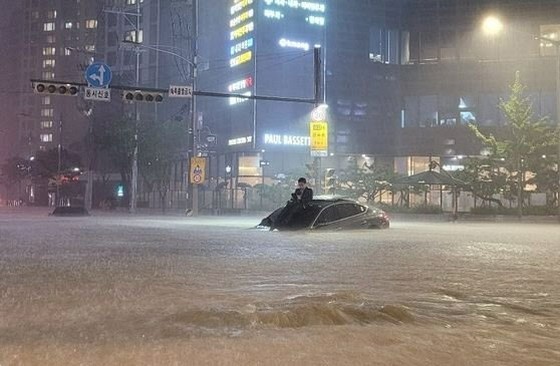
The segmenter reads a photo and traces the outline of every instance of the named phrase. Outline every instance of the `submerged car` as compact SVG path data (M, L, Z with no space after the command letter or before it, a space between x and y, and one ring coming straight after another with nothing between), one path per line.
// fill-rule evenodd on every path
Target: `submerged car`
M389 218L385 212L379 209L370 207L349 199L317 197L305 209L297 208L286 222L277 222L280 214L284 208L280 208L264 219L256 228L263 229L275 228L281 231L302 230L308 229L313 230L346 230L369 229L382 229L389 228L390 224Z
M49 215L51 216L78 217L89 216L89 212L84 208L86 207L76 206L60 206L55 208L53 212Z

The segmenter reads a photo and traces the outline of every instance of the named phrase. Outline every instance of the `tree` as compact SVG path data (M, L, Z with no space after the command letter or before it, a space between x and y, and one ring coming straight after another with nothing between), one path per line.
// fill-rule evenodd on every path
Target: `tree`
M389 169L383 166L377 165L374 163L370 165L366 164L360 167L355 163L350 163L347 169L343 170L339 175L338 179L339 189L342 195L356 200L363 199L369 203L374 203L376 198L383 193L391 190L392 186L390 182L394 177L394 173Z
M29 178L31 166L30 165L30 161L17 157L12 157L4 162L0 167L0 183L3 184L6 188L11 189L15 186L17 186L18 194L18 199L22 198L21 197L21 183L25 180Z
M132 164L135 144L135 134L136 130L135 121L130 118L124 118L115 120L109 117L96 121L93 131L95 145L110 159L116 170L120 173L127 197L129 198Z
M538 170L538 166L534 163L546 152L551 151L555 145L557 137L547 118L535 118L533 113L532 104L528 98L524 96L525 86L521 83L519 71L517 72L514 83L510 86L511 93L508 100L502 100L499 106L507 121L506 126L501 136L496 136L490 133L484 133L476 125L469 125L472 131L486 146L490 152L488 159L503 162L503 168L507 170L512 181L516 195L518 216L522 216L524 188L528 182L525 172Z
M502 161L485 157L481 159L475 158L465 160L465 169L453 173L453 176L466 184L466 189L470 191L474 197L481 199L484 205L493 203L500 207L504 206L499 199L494 198L495 195L509 191L508 187L508 174L502 168Z
M185 140L185 133L182 122L172 119L161 123L151 123L143 124L139 134L139 171L150 191L156 190L159 194L162 211L165 211L167 194L170 188L172 166L180 154L181 149Z

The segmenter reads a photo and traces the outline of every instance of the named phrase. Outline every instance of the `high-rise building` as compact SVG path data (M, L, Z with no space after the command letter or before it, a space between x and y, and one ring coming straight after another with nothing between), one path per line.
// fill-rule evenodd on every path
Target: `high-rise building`
M10 34L13 38L12 48L18 55L15 66L15 72L9 76L9 82L17 91L16 118L10 122L18 125L17 142L11 154L29 158L36 150L46 150L56 147L59 142L66 147L79 141L87 131L87 118L76 97L33 94L30 79L82 81L84 68L89 57L95 53L97 26L97 18L99 14L99 4L95 1L84 1L70 2L59 0L26 0L17 3L13 16L17 21L12 22Z

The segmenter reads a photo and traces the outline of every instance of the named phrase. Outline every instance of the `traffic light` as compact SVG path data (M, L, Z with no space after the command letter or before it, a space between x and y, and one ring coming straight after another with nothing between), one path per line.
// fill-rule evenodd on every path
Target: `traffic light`
M325 193L330 195L334 195L335 194L336 186L336 175L335 177L336 170L331 168L325 170Z
M77 96L80 89L78 85L60 83L38 82L32 82L34 93L43 94L56 95Z
M159 103L163 102L164 98L163 93L147 91L139 90L129 90L123 92L123 100L127 102L138 102L155 103Z

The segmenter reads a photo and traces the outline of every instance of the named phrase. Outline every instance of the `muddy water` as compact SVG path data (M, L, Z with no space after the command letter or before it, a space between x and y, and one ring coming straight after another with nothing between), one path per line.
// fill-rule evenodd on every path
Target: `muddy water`
M75 220L0 214L0 365L35 364L48 365L71 364L137 365L141 364L214 365L310 365L314 364L355 365L560 365L560 227L549 225L396 223L391 230L370 232L294 234L257 232L243 229L251 223L246 220L204 220L101 217Z

